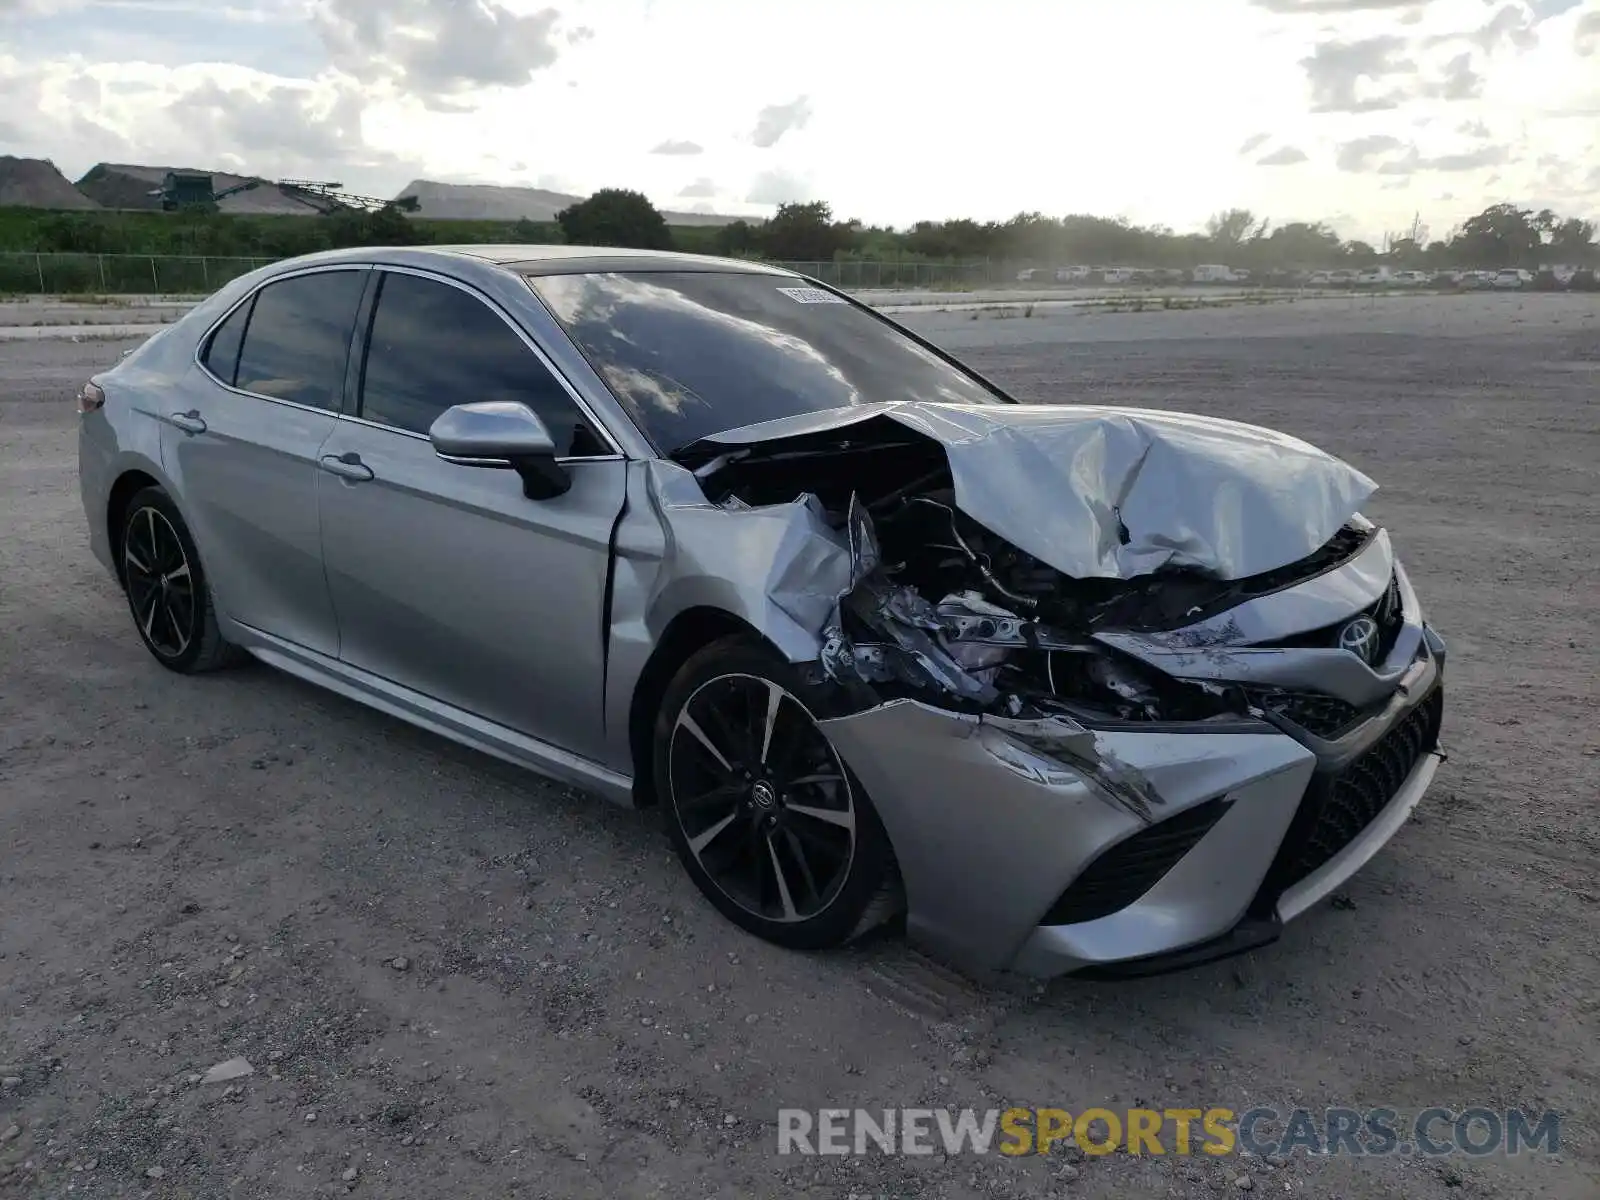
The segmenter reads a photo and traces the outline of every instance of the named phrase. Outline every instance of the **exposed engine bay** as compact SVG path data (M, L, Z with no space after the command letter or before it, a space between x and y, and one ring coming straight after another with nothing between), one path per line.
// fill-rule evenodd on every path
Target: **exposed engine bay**
M732 510L795 502L810 503L848 545L853 568L832 616L821 632L820 670L838 683L870 683L879 695L904 695L959 710L1016 718L1057 716L1115 723L1230 721L1250 714L1250 701L1236 685L1174 679L1092 638L1097 631L1154 632L1179 628L1331 569L1358 553L1375 531L1354 514L1311 553L1288 564L1237 579L1191 565L1170 565L1128 578L1076 577L1046 563L980 523L959 506L948 445L885 421L728 449L704 444L679 453L713 504ZM1116 515L1122 543L1129 533ZM1048 510L1030 519L1050 521Z

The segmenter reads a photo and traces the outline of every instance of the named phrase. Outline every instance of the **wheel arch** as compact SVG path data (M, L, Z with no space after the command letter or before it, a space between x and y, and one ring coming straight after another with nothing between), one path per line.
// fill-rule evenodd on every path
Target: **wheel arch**
M762 640L776 651L777 647L746 620L724 609L708 606L695 606L682 611L671 620L656 643L639 676L630 702L628 732L633 771L635 805L642 808L655 806L658 800L653 783L652 748L654 721L669 685L678 671L695 653L721 638L743 634Z
M117 580L125 585L122 557L122 543L127 509L133 497L139 492L150 487L165 487L160 480L137 467L123 471L117 478L108 493L106 508L107 533L112 556L113 567Z

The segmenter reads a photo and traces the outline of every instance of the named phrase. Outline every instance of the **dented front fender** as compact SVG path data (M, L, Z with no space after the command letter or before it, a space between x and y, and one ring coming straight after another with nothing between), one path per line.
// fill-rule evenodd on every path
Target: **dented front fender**
M1246 907L1313 771L1314 755L1265 724L1230 724L1231 732L1091 731L1064 719L1012 720L950 712L914 700L898 700L821 725L866 790L891 839L906 889L908 933L919 943L975 972L1007 969L1056 898L1093 858L1141 829L1218 795L1239 792L1245 800L1243 815L1230 813L1230 835L1217 844L1250 843L1247 861L1261 864L1255 876L1222 859L1202 870L1182 921L1193 924L1195 941L1231 926ZM1158 914L1143 940L1156 950L1170 945L1157 925L1170 918ZM1138 953L1142 939L1134 933L1130 953Z

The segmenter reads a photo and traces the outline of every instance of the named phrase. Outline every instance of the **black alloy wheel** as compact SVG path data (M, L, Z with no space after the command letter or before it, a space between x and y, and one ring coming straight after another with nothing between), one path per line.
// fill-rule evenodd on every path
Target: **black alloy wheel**
M196 578L182 542L167 515L149 503L130 512L122 543L122 567L129 603L140 633L149 649L160 658L178 660L199 637L197 622Z
M794 922L813 918L833 901L849 871L856 844L856 819L850 782L837 755L804 705L777 683L751 674L720 675L700 685L677 716L669 749L669 769L674 805L691 853L725 895L754 915L773 921Z
M123 512L115 549L119 573L139 637L160 664L178 673L197 673L222 668L246 656L221 637L210 588L193 539L175 504L163 489L149 486L133 496Z
M729 638L702 651L686 663L671 686L656 726L656 790L667 812L668 831L690 876L722 913L751 932L796 949L836 945L884 920L898 903L888 839L863 789L832 745L820 723L826 713L827 689L801 682L791 666L755 639Z

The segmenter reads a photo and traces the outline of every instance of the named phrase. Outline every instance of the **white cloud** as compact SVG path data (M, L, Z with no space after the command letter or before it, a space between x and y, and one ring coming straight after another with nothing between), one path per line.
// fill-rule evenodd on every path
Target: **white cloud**
M759 172L752 181L744 198L749 203L771 205L795 202L804 203L819 198L810 180L780 169L773 169Z
M1493 200L1558 195L1573 215L1600 216L1600 185L1585 165L1600 160L1600 0L1142 0L1122 6L987 0L982 16L910 0L774 0L740 7L736 36L762 53L730 53L727 0L229 0L210 8L200 0L0 0L0 152L49 156L74 176L104 158L344 179L359 190L391 193L414 176L532 185L559 177L565 190L635 187L665 206L708 201L716 210L761 214L783 200L827 199L838 216L903 225L922 217L1004 218L1020 210L1096 213L1194 230L1215 210L1242 205L1278 221L1330 219L1349 235L1373 238L1411 216L1420 196L1384 185L1432 174L1436 185L1420 193L1428 222L1443 229ZM1340 169L1346 145L1390 138L1360 169ZM1070 72L1036 70L1042 48L1071 47ZM959 87L940 72L960 47ZM920 72L885 68L884 47L896 64L930 64Z
M751 138L752 143L758 147L768 148L774 145L790 132L803 129L809 121L812 114L809 97L803 95L785 104L768 105L759 112Z
M1297 165L1308 161L1308 156L1303 150L1293 146L1284 146L1263 156L1257 160L1257 165L1277 167Z
M552 7L522 14L494 0L315 0L311 18L338 68L364 81L389 81L401 91L431 100L487 87L516 87L527 83L532 75L555 64L559 53L556 36L559 13Z
M657 155L680 156L696 156L704 153L704 148L697 143L685 140L669 140L660 142L649 152Z

